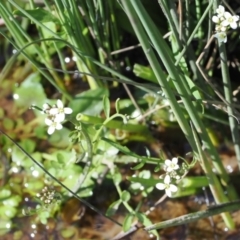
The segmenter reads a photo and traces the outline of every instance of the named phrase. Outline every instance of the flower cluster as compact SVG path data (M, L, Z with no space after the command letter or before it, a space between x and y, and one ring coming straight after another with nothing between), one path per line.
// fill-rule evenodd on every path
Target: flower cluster
M48 104L44 104L43 107L43 113L47 114L48 115L46 119L45 120L46 125L48 125L48 134L51 135L56 129L58 130L62 129L62 124L61 124L65 119L65 114L70 114L72 113L72 109L70 108L64 108L63 104L61 100L57 100L57 104L51 106Z
M52 203L55 197L55 190L53 190L49 189L46 185L42 190L41 193L37 193L36 195L44 204L48 205Z
M215 37L221 42L227 43L227 36L226 32L229 28L236 29L238 26L237 22L239 21L239 16L235 15L233 15L227 11L226 12L224 6L220 5L219 6L216 10L217 16L213 16L212 19L213 22L216 23L216 27L215 28L216 32Z
M177 192L178 189L177 186L171 183L173 179L178 180L181 178L179 174L178 175L178 170L180 170L180 166L178 164L178 159L176 158L171 159L173 160L166 159L165 162L164 169L166 172L163 183L158 183L156 184L156 188L160 190L165 190L166 194L170 197L172 196L172 193ZM162 178L162 176L159 177Z

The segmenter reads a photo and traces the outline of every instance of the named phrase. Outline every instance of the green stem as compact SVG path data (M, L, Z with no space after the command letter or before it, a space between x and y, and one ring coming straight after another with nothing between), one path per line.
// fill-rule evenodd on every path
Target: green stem
M227 104L227 109L229 121L230 131L231 129L232 138L237 159L239 168L240 170L240 139L239 135L238 124L235 118L234 117L234 110L232 106L231 108L231 104L233 104L233 97L231 88L231 84L230 80L229 71L227 63L227 57L225 45L224 43L219 43L219 47L221 63L222 78L223 82L223 87L226 101L230 104L228 106Z
M223 212L230 211L235 211L240 209L240 201L233 201L235 202L224 203L226 204L221 204L211 207L206 210L197 212L196 213L192 213L175 218L171 220L169 220L155 224L151 226L144 228L147 232L148 231L156 229L161 229L169 227L176 226L193 222L197 220L213 216L219 214Z

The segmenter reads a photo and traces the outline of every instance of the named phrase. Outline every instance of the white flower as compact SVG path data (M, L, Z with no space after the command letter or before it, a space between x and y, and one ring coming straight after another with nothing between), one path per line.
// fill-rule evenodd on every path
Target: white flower
M217 41L222 42L226 43L227 41L227 36L225 32L219 32L215 34L215 37L219 40Z
M225 26L229 26L233 29L236 29L237 27L237 21L239 21L239 16L235 15L236 16L232 16L229 12L225 12L224 14L225 20L221 22L221 25L227 27Z
M176 170L179 169L179 165L176 163L178 163L178 159L177 158L173 158L172 160L167 159L166 161L165 159L165 165L164 167L166 172L171 172Z
M72 113L72 109L67 107L65 109L61 100L57 100L57 105L56 107L52 107L49 111L49 114L55 117L55 121L57 122L61 122L64 121L65 117L65 114L70 114Z
M220 18L218 16L214 16L213 15L212 20L214 23L219 23L220 22Z
M46 118L45 121L46 125L50 126L49 127L48 129L48 133L49 135L54 134L52 133L56 130L55 129L59 130L62 129L62 124L61 126L60 122L53 120L52 120L48 118Z
M51 106L49 104L45 103L44 105L43 103L43 110L42 108L43 113L48 114L50 109L51 109Z
M171 180L171 179L169 175L166 175L164 179L164 183L158 183L156 184L156 188L160 190L165 190L165 191L167 195L167 196L171 197L173 192L177 192L178 189L176 185L172 184L170 184Z
M221 5L220 4L216 10L216 14L217 13L219 18L223 16L225 12L225 10L224 6Z

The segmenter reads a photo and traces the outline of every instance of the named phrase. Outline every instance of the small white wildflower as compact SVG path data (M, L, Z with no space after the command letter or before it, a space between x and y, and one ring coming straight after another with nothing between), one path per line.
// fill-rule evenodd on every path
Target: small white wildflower
M62 129L62 126L60 122L52 120L48 118L46 118L45 121L46 125L47 125L49 126L48 130L48 134L50 135L54 133L53 132L57 129L58 130Z
M173 158L172 160L167 159L166 161L165 159L165 165L164 167L166 172L171 172L176 170L179 169L179 165L176 163L178 163L178 159L177 158Z
M226 32L227 31L227 27L220 25L219 28L220 26L219 32Z
M178 189L176 185L170 183L171 181L171 179L169 175L166 175L164 179L164 183L158 183L156 184L156 188L160 190L165 190L165 191L167 195L167 196L171 197L172 195L172 193L177 192Z
M50 109L51 109L51 106L49 104L45 103L44 105L43 103L43 107L42 112L46 114L48 114Z
M213 15L212 20L214 23L219 23L220 22L220 18L218 16L214 16Z
M65 114L70 114L72 113L72 109L67 107L64 108L63 104L61 100L57 100L57 105L56 107L52 107L49 111L49 114L55 116L55 120L56 122L60 122L64 121L65 118Z
M175 178L173 179L180 180L181 178L180 174L179 176L178 173L175 171L171 171L173 172L168 172L168 176L169 174L170 178Z
M214 35L219 41L219 42L223 42L226 43L227 41L227 36L225 32L219 32Z
M219 18L223 16L225 12L225 10L224 6L221 5L220 4L216 10L216 14L217 13Z
M238 25L237 26L237 21L239 21L239 16L235 15L236 16L232 16L229 12L225 12L224 14L225 20L221 22L221 25L226 27L229 26L233 29L236 29Z

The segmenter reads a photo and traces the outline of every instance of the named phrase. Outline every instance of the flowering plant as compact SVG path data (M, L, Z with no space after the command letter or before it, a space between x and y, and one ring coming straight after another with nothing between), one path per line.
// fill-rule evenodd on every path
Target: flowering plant
M227 11L226 12L224 6L220 5L219 6L216 10L217 15L215 15L212 17L212 21L217 24L216 25L215 29L216 31L215 37L220 41L218 42L222 42L226 43L227 41L227 35L226 33L229 28L236 29L238 26L237 22L239 21L239 16L237 15L233 15Z

